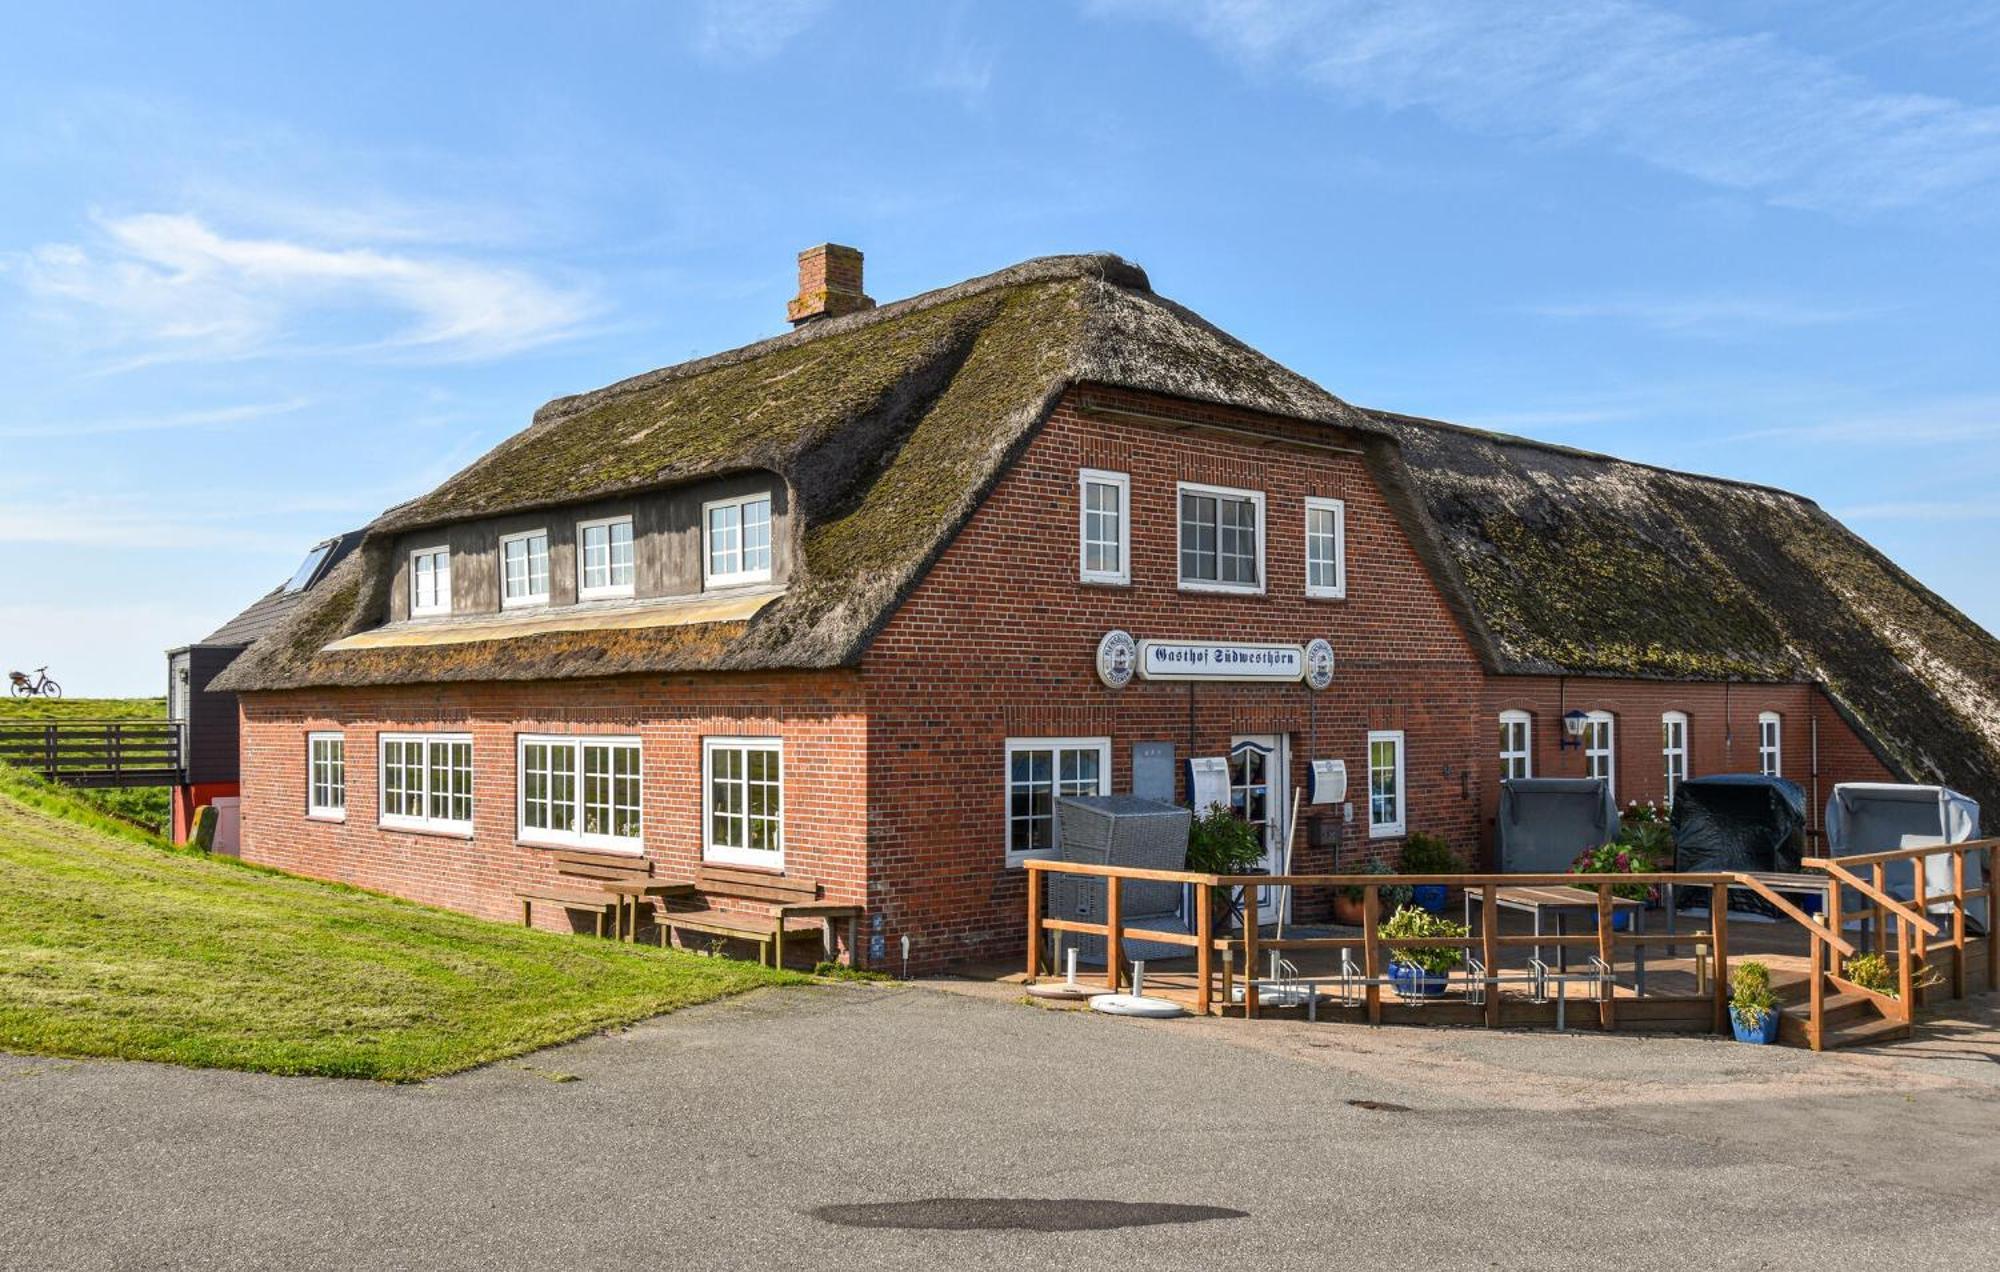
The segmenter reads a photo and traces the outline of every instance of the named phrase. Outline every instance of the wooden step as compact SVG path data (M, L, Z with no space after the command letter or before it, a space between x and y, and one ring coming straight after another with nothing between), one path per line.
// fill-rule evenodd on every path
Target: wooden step
M1868 1045L1909 1038L1911 1029L1901 1021L1877 1017L1873 1019L1849 1023L1837 1028L1830 1028L1824 1041L1824 1048L1829 1050L1845 1047Z
M1881 1019L1881 1010L1868 995L1852 992L1839 992L1827 995L1823 1001L1823 1021L1830 1026L1838 1025L1858 1018L1867 1019Z

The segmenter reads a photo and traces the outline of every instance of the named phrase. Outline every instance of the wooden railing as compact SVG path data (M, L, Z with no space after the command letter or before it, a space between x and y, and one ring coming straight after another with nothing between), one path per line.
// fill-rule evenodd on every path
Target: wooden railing
M1840 957L1858 952L1843 930L1847 915L1809 914L1765 881L1739 873L1665 874L1231 875L1034 860L1027 862L1027 968L1030 981L1042 974L1046 933L1100 936L1106 942L1104 982L1111 993L1123 986L1125 941L1144 940L1192 949L1195 959L1194 1010L1205 1015L1233 1001L1234 966L1241 960L1243 1015L1254 1019L1260 1012L1259 960L1271 952L1357 950L1367 1020L1382 1022L1384 967L1397 949L1459 948L1478 960L1463 980L1481 989L1476 1018L1493 1027L1512 1022L1500 986L1523 979L1502 969L1502 953L1529 947L1582 948L1613 969L1618 949L1680 944L1707 945L1714 974L1705 991L1694 995L1600 996L1594 1002L1601 1028L1616 1029L1621 1009L1648 1023L1700 1020L1715 1032L1729 1032L1729 892L1739 887L1752 891L1805 933L1811 953L1806 1041L1817 1050L1827 1041L1826 990L1870 993L1840 977ZM1876 858L1808 859L1835 884L1852 884L1868 899L1877 934L1890 916L1905 930L1901 1008L1905 1024L1921 990L1926 937L1941 937L1931 949L1951 948L1957 957L1954 992L1964 993L1965 901L1995 894L1991 857L1999 839L1944 848L1884 854L1873 881L1853 876L1845 866L1875 865ZM1265 937L1255 917L1265 889L1353 888L1362 892L1362 931L1356 936ZM1463 890L1481 912L1480 932L1462 937L1394 938L1380 934L1383 889L1435 884ZM1509 934L1502 931L1498 891L1510 887L1572 887L1595 895L1595 930L1576 934ZM1632 885L1709 890L1709 930L1697 933L1614 930L1614 891ZM1927 902L1956 901L1952 939L1942 939L1940 925L1886 894L1879 881L1887 863L1952 851L1958 884L1952 893L1932 893ZM1193 889L1195 930L1135 928L1124 920L1124 887L1131 882L1169 883ZM1104 880L1104 922L1042 915L1046 875L1081 875ZM1213 919L1217 889L1240 890L1246 921L1240 934L1216 934ZM1989 855L1985 888L1966 889L1964 858L1974 851ZM1988 987L2000 984L1993 971L2000 942L1987 939Z
M1830 858L1806 858L1803 865L1825 871L1838 886L1834 891L1838 928L1858 920L1868 935L1868 948L1895 963L1897 986L1893 1009L1905 1024L1912 1022L1917 1008L1926 1004L1934 987L1930 962L1940 954L1948 955L1948 983L1951 998L1965 998L1969 991L1969 952L1971 948L1966 910L1967 901L1985 900L1985 987L1988 993L2000 988L2000 941L1993 932L2000 883L1995 876L2000 860L2000 837L1958 843ZM1905 901L1891 895L1887 876L1892 865L1907 864L1912 872L1913 897ZM1948 858L1951 887L1934 891L1929 882L1928 861ZM1891 997L1850 982L1841 973L1845 968L1829 965L1825 975L1840 989ZM1984 886L1968 887L1968 861L1977 857L1984 864ZM1941 919L1929 913L1932 907L1950 904L1950 913ZM1850 908L1847 904L1847 889L1858 895L1860 905Z
M185 732L182 721L134 719L99 721L68 720L0 722L0 762L36 773L50 780L74 786L91 787L173 785L183 781Z

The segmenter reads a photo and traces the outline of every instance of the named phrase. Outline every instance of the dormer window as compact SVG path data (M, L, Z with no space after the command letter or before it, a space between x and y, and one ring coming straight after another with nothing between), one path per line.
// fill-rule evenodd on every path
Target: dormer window
M628 516L582 522L577 527L579 583L579 599L629 598L634 595L633 519Z
M545 529L502 536L501 541L502 607L546 604L550 601L548 536Z
M767 582L772 578L771 495L763 493L703 504L704 536L704 586L731 586Z
M410 612L413 617L450 614L452 595L449 547L440 546L413 550L410 559Z

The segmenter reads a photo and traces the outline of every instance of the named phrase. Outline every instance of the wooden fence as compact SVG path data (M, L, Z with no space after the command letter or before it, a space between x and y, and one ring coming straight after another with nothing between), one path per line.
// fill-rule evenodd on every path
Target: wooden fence
M1261 1013L1260 997L1276 982L1259 974L1260 959L1276 952L1347 951L1360 954L1357 979L1368 1023L1383 1023L1385 966L1396 949L1455 948L1467 951L1466 1001L1398 1010L1395 1019L1499 1026L1549 1023L1563 1019L1561 1006L1507 998L1501 986L1523 983L1523 974L1503 971L1503 954L1529 947L1579 947L1611 969L1621 948L1686 945L1706 950L1713 974L1703 993L1622 998L1609 991L1582 1004L1605 1030L1619 1028L1621 1017L1636 1026L1729 1031L1730 891L1741 887L1754 893L1807 935L1811 959L1804 1041L1817 1050L1829 1040L1828 993L1870 993L1844 979L1838 956L1857 953L1841 922L1805 912L1768 881L1737 873L1674 874L1230 875L1034 860L1027 862L1028 978L1042 974L1045 933L1101 936L1105 943L1107 993L1123 985L1125 941L1142 940L1188 948L1195 958L1193 1010L1204 1015L1235 1005L1237 966L1241 966L1241 1015L1254 1019ZM1897 1010L1906 1026L1921 992L1926 952L1953 951L1953 995L1964 996L1967 949L1963 901L1995 895L1992 862L1998 839L1969 844L1860 858L1808 859L1833 881L1854 886L1868 902L1864 909L1842 913L1842 921L1866 914L1876 941L1891 918L1898 924L1902 989ZM1242 891L1242 914L1255 916L1264 889L1343 888L1362 892L1362 931L1354 936L1266 937L1253 919L1234 935L1214 932L1215 897L1219 888ZM1464 891L1481 912L1480 932L1462 937L1394 938L1380 934L1384 889L1435 884ZM1614 890L1631 884L1707 889L1711 922L1702 933L1618 931L1612 922ZM1595 895L1595 930L1576 934L1508 934L1502 930L1500 888L1573 887ZM1878 885L1888 863L1944 852L1953 854L1958 885L1951 893L1933 893L1927 902L1956 901L1949 939L1940 925L1892 898ZM1130 926L1123 918L1123 886L1136 880L1193 888L1195 932ZM1104 879L1104 922L1042 915L1046 875L1057 873ZM1988 858L1985 888L1965 888L1965 859L1980 851ZM1994 969L2000 942L1985 941L1988 988L2000 983ZM1859 867L1874 868L1872 881L1849 874ZM1292 983L1327 982L1331 977L1299 976Z
M177 785L184 780L184 725L179 720L108 720L0 721L0 762L29 771L55 782L81 787L107 787Z

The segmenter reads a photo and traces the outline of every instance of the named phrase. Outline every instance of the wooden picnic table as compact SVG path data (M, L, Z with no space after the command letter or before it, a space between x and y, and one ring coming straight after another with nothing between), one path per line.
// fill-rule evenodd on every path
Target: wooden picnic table
M1566 937L1568 915L1585 911L1595 919L1598 907L1598 895L1595 891L1564 885L1550 886L1502 886L1495 890L1495 901L1500 908L1531 914L1534 936L1544 935L1544 915L1553 917L1556 937ZM1644 902L1614 895L1610 899L1613 911L1634 914L1634 931L1644 932ZM1646 983L1645 943L1635 944L1635 989L1643 997ZM1466 926L1471 931L1476 890L1465 889ZM1558 941L1558 975L1567 974L1567 942ZM1534 958L1541 959L1541 946L1534 946Z

